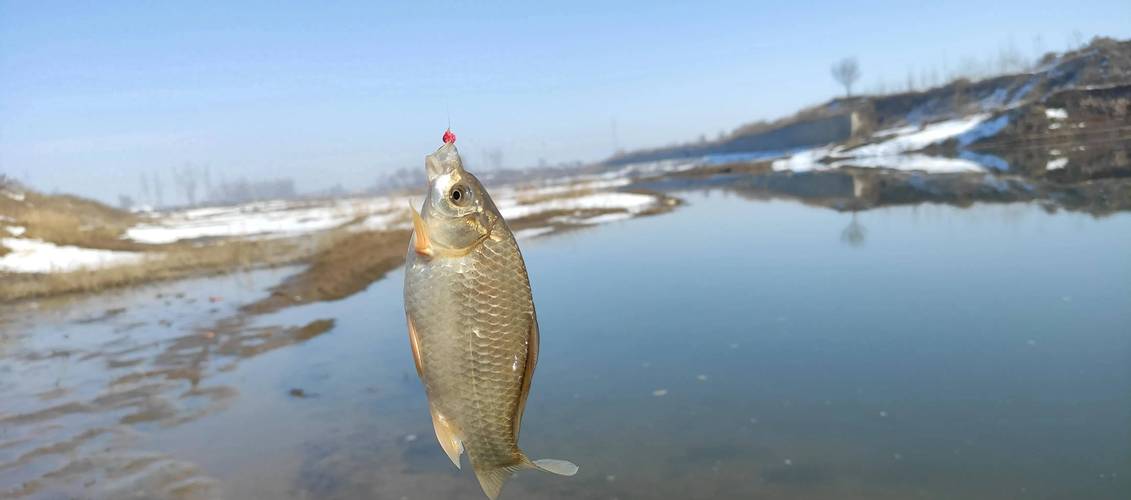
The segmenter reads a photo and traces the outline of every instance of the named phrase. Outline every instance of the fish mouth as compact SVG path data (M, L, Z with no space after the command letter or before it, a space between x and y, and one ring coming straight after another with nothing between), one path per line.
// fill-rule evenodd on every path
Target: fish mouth
M445 174L463 171L462 160L457 149L453 143L446 143L431 154L426 156L425 168L429 183L433 182L438 177Z

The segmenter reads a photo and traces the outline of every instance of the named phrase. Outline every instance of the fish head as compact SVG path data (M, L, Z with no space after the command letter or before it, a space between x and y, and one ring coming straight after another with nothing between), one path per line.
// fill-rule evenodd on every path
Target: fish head
M432 243L441 247L458 251L467 251L488 237L501 217L486 190L475 176L465 170L454 144L445 144L432 154L426 157L426 165L429 187L421 215Z

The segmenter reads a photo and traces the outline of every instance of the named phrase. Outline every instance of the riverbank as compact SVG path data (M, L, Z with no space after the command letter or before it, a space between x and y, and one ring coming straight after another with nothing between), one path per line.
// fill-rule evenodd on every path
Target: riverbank
M308 268L277 291L271 310L286 304L338 298L354 293L402 263L408 239L410 197L400 195L296 202L274 201L227 207L209 207L162 213L132 214L79 198L47 195L9 185L0 200L0 259L0 303L68 294L87 293L152 282L300 264ZM519 239L532 238L668 211L678 205L678 200L651 190L626 190L629 179L566 178L535 184L497 187L495 201Z

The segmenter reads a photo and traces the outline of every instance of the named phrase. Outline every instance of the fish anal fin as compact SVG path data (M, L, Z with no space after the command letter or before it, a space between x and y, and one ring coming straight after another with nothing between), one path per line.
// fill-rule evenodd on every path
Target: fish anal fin
M431 413L436 436L441 446L449 458L458 469L461 469L460 457L463 450L463 444L452 424L452 422L434 408L432 408Z
M529 460L525 455L520 452L520 459L513 465L489 467L477 466L473 463L476 475L484 492L490 499L495 500L498 496L506 480L517 471L527 469L534 469L562 476L573 476L579 471L578 466L566 460L552 459Z
M414 248L417 254L428 256L433 254L431 242L427 232L427 228L423 219L418 211L410 203L409 207L412 214L414 233Z
M413 320L411 316L406 315L410 342L415 367L419 377L423 378L423 370L420 352L419 338L415 328Z
M539 331L536 318L532 313L530 319L529 333L527 339L527 351L522 380L519 399L519 403L516 408L513 423L513 433L515 441L517 442L519 435L521 423L530 389L533 375L537 362L539 346Z
M506 481L513 472L510 468L488 468L481 469L477 468L475 472L483 491L489 499L493 500L497 499Z

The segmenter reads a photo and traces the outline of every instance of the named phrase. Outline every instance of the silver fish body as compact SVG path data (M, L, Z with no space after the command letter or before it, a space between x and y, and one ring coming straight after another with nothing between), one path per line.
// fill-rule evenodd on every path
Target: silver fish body
M466 451L486 495L496 499L506 479L514 471L531 468L569 476L576 472L577 466L561 460L529 460L517 445L523 411L538 355L538 326L525 264L514 237L480 182L464 170L453 144L447 144L427 159L430 187L422 215L414 214L414 231L406 260L404 296L411 344L417 369L427 393L438 441L458 468L461 452Z

